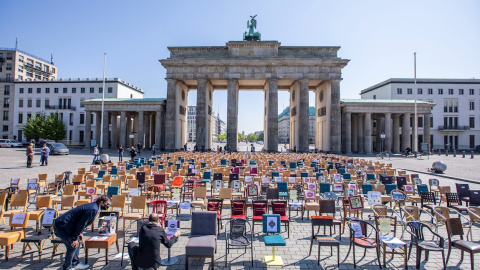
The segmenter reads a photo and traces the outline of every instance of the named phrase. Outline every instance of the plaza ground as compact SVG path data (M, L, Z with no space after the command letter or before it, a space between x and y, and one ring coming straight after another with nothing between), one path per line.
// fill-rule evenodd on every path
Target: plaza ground
M424 183L430 178L438 178L441 185L450 185L455 191L455 183L462 183L461 179L467 179L471 189L480 189L480 177L476 172L479 162L480 155L472 159L468 156L464 158L460 155L456 157L432 155L429 160L426 156L419 158L395 156L381 162L392 163L394 168L406 169L408 173L422 172L420 176ZM25 149L0 149L0 173L1 177L0 188L8 187L11 177L21 177L21 188L25 188L27 178L37 178L39 173L49 173L48 182L52 182L55 174L69 170L75 173L79 167L89 168L93 157L90 151L82 149L72 149L69 156L50 156L49 165L45 167L40 166L38 151L34 158L33 168L27 170L26 165ZM330 248L322 248L321 266L317 268L317 246L313 245L312 256L308 256L310 242L311 228L310 221L292 212L290 227L290 238L286 239L287 246L276 248L276 255L283 257L285 267L267 267L271 269L337 269L336 263L336 249L330 257ZM48 240L43 252L42 260L38 262L38 252L27 256L20 262L22 243L16 243L10 255L9 261L5 263L5 254L4 249L0 250L0 269L61 269L63 256L54 258L53 263L49 263L52 246ZM256 233L254 237L254 268L251 267L249 250L245 254L243 249L231 250L228 256L229 269L266 269L263 256L271 254L271 247L265 247L262 238L263 233ZM101 250L99 254L94 250L90 251L89 262L93 269L131 269L128 259L124 260L124 266L120 266L120 259L114 244L110 249L109 264L105 267L105 253ZM185 246L188 240L191 226L190 221L182 221L180 230L182 234L179 240L171 249L172 255L180 259L176 265L167 267L163 266L158 269L184 269L185 261ZM368 250L366 256L362 258L363 250L357 250L357 269L378 269L375 250ZM348 232L342 234L340 253L340 269L353 269L353 258L352 253L345 259L348 249ZM468 253L461 262L459 249L453 249L449 264L449 269L470 269L470 263ZM225 269L225 249L224 230L218 238L215 268L220 269ZM422 261L421 269L442 269L441 254L437 252L431 252L428 262ZM427 174L427 170L436 159L444 162L448 165L445 174ZM387 269L403 269L403 259L399 254L389 261L391 255L387 255ZM209 260L199 259L191 259L189 269L208 269ZM226 223L230 216L230 209L223 209L222 223ZM480 241L480 228L473 227L473 240ZM118 162L118 155L116 150L109 150L112 162ZM415 269L415 249L409 261L409 269ZM121 231L123 222L120 222L119 243L121 248L124 236ZM33 234L34 222L30 222L27 231L28 236ZM444 226L438 228L440 235L447 237L446 230ZM161 246L161 257L166 258L167 249ZM146 157L151 155L151 151L145 150L139 155ZM375 156L355 156L377 161ZM2 231L10 229L3 224L0 226ZM371 211L366 210L363 218L367 218ZM168 218L175 218L175 214L168 212ZM85 253L81 250L80 255L82 261L85 257ZM476 264L480 263L480 256L476 257ZM260 226L256 225L256 232L260 232ZM129 159L127 152L123 160ZM86 236L95 235L89 231ZM33 210L35 206L30 206L29 210ZM281 232L287 238L286 231ZM60 252L65 249L61 245Z

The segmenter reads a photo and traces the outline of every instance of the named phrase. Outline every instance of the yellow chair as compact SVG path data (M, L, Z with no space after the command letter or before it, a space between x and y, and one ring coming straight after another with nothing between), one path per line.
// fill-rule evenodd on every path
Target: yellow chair
M0 232L0 246L5 247L5 258L7 262L8 260L10 248L13 248L13 244L18 242L25 237L25 231L28 224L29 217L29 213L25 212L26 213L13 213L10 222L10 228L22 228L20 229L15 229L11 231L4 232Z
M115 211L116 212L115 208L119 208L122 210L118 211L119 215L119 217L121 217L125 215L126 197L127 196L121 195L114 195L112 196L111 209L112 207L111 211Z
M62 185L65 174L55 174L55 181L51 183L48 183L47 190L47 194L50 194L57 195L57 193L59 189L60 186Z
M104 175L102 179L102 183L99 183L97 184L97 188L102 190L105 195L106 191L110 185L110 184L112 180L112 175Z
M87 198L91 196L91 195L87 194L87 189L90 188L95 188L94 196L95 195L97 194L97 181L93 180L87 180L86 183L86 189L84 190L79 190L77 194L79 199L82 196Z
M29 212L30 216L29 215L29 220L35 220L36 222L36 231L39 232L40 226L39 228L40 221L43 215L45 209L51 208L51 206L53 198L50 196L38 196L36 202L36 209L35 211L31 211Z
M62 195L61 204L61 210L58 211L58 214L61 215L74 208L75 204L75 196L67 195Z
M45 192L45 188L46 190L47 184L48 174L39 174L38 179L39 188L37 189L39 190L43 187Z
M69 185L65 185L62 196L63 195L68 195L72 196L75 195L75 186L72 184L67 184ZM56 205L61 203L61 198L55 198L52 200L52 204L56 210Z
M124 214L123 221L123 230L125 234L126 226L126 220L130 220L130 221L145 217L146 207L146 197L144 196L133 196L131 202L130 209L130 213L126 214ZM138 210L138 213L133 211Z
M15 189L19 189L19 184L21 180L21 178L11 178L10 184L10 188L11 187Z
M11 197L10 206L10 210L4 212L3 215L2 219L4 222L6 224L3 218L8 217L10 218L14 213L22 212L26 212L27 208L28 199L28 195L27 193L24 193L20 194L12 194ZM21 210L17 209L19 208L23 208Z

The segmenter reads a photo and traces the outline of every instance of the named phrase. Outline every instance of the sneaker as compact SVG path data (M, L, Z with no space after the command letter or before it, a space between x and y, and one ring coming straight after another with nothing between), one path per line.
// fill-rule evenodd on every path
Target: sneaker
M91 267L87 264L85 264L79 263L76 267L75 265L75 269L88 269Z

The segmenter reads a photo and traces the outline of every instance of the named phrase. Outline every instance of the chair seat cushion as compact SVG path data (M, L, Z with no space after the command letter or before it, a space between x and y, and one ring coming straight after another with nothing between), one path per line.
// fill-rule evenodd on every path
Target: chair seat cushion
M213 256L215 252L215 250L216 236L212 235L203 235L201 236L192 236L189 240L186 246L186 255L207 256Z
M286 222L287 221L288 223L289 220L287 216L281 216L281 222Z
M142 213L128 213L130 214L125 214L124 217L124 219L128 219L128 220L141 218L143 217Z
M244 215L233 215L232 214L231 219L246 219L246 216Z
M480 243L468 241L462 240L453 240L452 242L454 247L456 247L460 249L467 250L471 251L480 252Z
M33 211L30 211L29 214L29 220L37 220L39 217L44 211L45 210L37 210Z
M194 206L200 206L205 207L205 201L203 200L195 200L197 201L193 201L190 203Z
M262 221L263 220L263 216L253 216L253 220L257 220Z
M13 214L16 213L20 213L24 211L18 210L7 210L9 211L5 211L3 215L5 217L9 217Z
M27 237L23 239L21 239L21 242L40 242L49 238L50 236L50 234L44 233L42 234L35 234Z
M326 236L320 235L322 236L316 236L315 239L318 243L319 245L324 246L337 246L341 243L339 241L334 238L330 236Z
M286 243L282 235L266 235L263 237L265 244L265 246L286 246Z
M371 238L361 237L357 238L354 239L354 240L357 245L364 247L376 247L377 244L375 239Z
M23 230L13 230L15 231L1 232L0 233L0 245L2 246L6 246L11 245L19 241L25 237L25 234Z
M279 196L282 197L287 197L288 195L288 193L286 192L279 192Z
M422 247L423 249L431 251L443 251L443 247L439 247L439 246L436 242L432 241L422 241L424 242L420 242L418 245Z

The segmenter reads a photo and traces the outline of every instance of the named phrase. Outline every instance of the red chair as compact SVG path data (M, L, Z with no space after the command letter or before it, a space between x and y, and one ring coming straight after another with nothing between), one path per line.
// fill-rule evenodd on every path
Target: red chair
M263 225L263 216L264 214L268 214L268 204L266 200L256 200L252 202L253 207L253 211L252 226L252 234L254 234L254 232L255 224L258 223L261 225Z
M246 221L246 200L232 200L231 205L231 219L245 219Z
M223 228L223 225L221 223L221 219L223 204L223 199L208 199L207 206L207 211L216 211L217 215L217 219L218 231L220 231L221 225Z
M284 223L286 229L288 234L288 239L289 237L289 220L286 214L287 214L287 201L273 201L271 202L272 208L272 214L279 214L280 216L281 223Z
M233 167L232 169L232 173L234 173L239 174L240 172L240 168L238 167Z
M149 187L148 188L149 191L153 191L156 194L165 190L166 174L154 174L154 185L153 185Z
M251 168L250 171L250 176L258 176L258 168L254 167L255 168Z
M158 216L161 222L162 225L165 221L167 209L167 201L163 200L154 200L156 201L151 201L150 204L151 204L153 208L152 213L156 213Z

